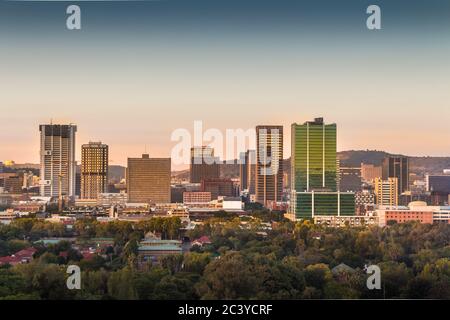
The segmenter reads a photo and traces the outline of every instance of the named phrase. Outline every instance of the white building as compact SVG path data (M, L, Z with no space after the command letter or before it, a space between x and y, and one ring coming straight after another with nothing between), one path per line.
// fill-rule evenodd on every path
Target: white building
M75 151L75 134L77 130L76 126L71 124L67 125L56 125L50 124L48 125L40 125L40 195L47 197L58 197L60 189L63 196L75 197L75 176L76 172Z

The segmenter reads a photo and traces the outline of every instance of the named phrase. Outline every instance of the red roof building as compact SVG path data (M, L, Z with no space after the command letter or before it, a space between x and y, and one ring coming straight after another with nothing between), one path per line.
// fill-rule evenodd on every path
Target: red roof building
M0 257L0 265L7 264L9 264L13 266L19 264L28 263L32 261L33 259L33 255L38 250L32 247L31 247L19 251L14 254L10 256L2 257Z

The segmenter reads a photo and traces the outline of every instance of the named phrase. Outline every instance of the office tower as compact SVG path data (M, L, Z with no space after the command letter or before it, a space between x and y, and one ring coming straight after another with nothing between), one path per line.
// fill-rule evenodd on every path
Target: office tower
M77 127L71 124L67 125L56 125L50 124L48 125L40 125L40 192L41 196L52 197L58 197L61 191L61 196L75 196L75 172L76 168L75 155L75 139Z
M248 190L248 194L255 194L256 174L256 150L248 150L240 154L240 161L239 165L240 177L241 190Z
M187 191L186 187L182 185L172 185L171 188L171 203L182 203L183 201L183 193Z
M376 204L382 206L398 206L398 197L399 199L398 190L398 178L388 178L387 180L383 180L380 178L377 179L375 179L375 186Z
M389 178L398 178L398 196L405 192L409 190L409 160L407 157L397 156L393 157L389 157L385 158L383 162L382 179L386 180Z
M200 183L204 179L215 179L220 177L220 171L218 158L214 157L214 149L210 147L206 146L200 147L192 147L191 150L190 175L190 183Z
M97 199L98 194L107 192L108 182L108 146L99 142L89 142L89 144L82 145L81 158L81 199Z
M256 155L256 201L265 205L267 205L268 201L281 201L283 193L283 126L262 125L256 127L257 148Z
M322 117L314 120L306 122L302 125L292 124L291 129L291 143L292 147L291 164L291 189L298 191L296 192L318 190L337 191L337 174L336 135L336 124L324 124Z
M337 143L336 124L325 124L322 118L317 118L313 121L309 121L302 124L292 124L291 129L291 194L290 213L294 215L295 219L299 219L312 218L319 215L355 215L355 208L354 193L348 192L340 192L338 189L338 175L339 162L337 161L336 148Z
M430 201L432 205L448 205L448 203L450 192L450 175L426 175L426 190L430 195L431 201Z
M132 203L170 203L171 191L170 183L171 183L171 158L149 158L149 154L143 154L141 158L128 158L128 166L126 176L128 197L128 201Z
M211 199L216 200L220 196L233 197L236 195L233 181L230 179L202 179L200 191L203 192L207 192L211 193Z
M345 192L346 191L351 191L356 192L361 190L362 186L361 172L361 168L347 167L340 167L339 170L339 183L338 187L339 191Z
M382 178L382 166L376 166L372 164L369 164L361 163L361 176L363 181L368 182L372 182L376 179L378 178Z
M3 191L12 194L17 194L22 193L23 183L24 178L23 176L23 172L22 174L14 173L0 173L0 187L3 188Z

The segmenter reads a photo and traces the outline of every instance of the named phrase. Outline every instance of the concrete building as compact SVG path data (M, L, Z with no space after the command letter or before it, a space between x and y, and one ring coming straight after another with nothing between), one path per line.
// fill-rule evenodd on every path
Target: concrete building
M214 200L218 199L219 196L223 196L232 197L236 195L235 193L234 184L231 179L206 179L202 181L200 189L201 192L209 192L211 195L211 199Z
M171 158L150 158L148 154L143 154L141 158L128 158L127 179L126 178L127 184L128 202L133 203L170 203L171 191Z
M100 206L106 207L117 206L125 206L126 202L127 202L128 196L126 193L99 193L97 199L97 205Z
M183 204L188 205L203 205L207 204L212 201L211 192L184 192L183 195Z
M425 182L426 186L426 190L430 195L431 203L434 205L449 205L450 185L450 175L426 175Z
M5 193L16 194L22 193L23 183L23 174L11 173L0 173L0 186Z
M96 199L100 193L106 193L108 190L108 158L109 150L107 145L100 142L89 142L89 144L82 145L81 158L81 199Z
M50 124L48 125L40 125L40 195L47 197L58 197L60 192L64 196L75 197L75 172L76 168L75 155L75 140L77 127L71 124L67 125L58 125Z
M361 190L362 186L361 168L355 167L340 167L339 170L338 189L342 192L350 191L351 192L356 192Z
M256 196L257 202L267 205L267 201L281 201L283 194L283 126L263 125L256 127L257 150L256 151Z
M376 166L372 164L369 164L361 163L361 177L364 182L370 183L374 181L374 180L378 178L382 178L382 166Z
M398 157L389 157L385 158L383 162L382 179L387 180L390 178L397 178L398 182L397 186L398 192L397 190L398 196L405 192L409 190L409 159L406 157Z
M245 152L241 153L240 158L239 168L240 182L241 191L246 191L250 194L255 194L256 190L256 150L248 150Z
M387 180L383 180L380 178L375 179L375 186L376 204L383 206L397 206L399 197L398 192L398 178L388 178Z
M375 226L379 224L379 220L377 216L367 216L369 215L361 216L338 216L332 215L334 216L314 216L314 223L320 225L324 225L328 227L338 228L341 227L358 227Z
M190 183L201 183L202 180L209 179L218 179L220 176L219 158L214 157L214 149L205 145L200 147L195 147L191 148L190 175Z
M419 201L408 203L408 206L391 206L381 207L376 210L376 214L379 218L379 225L382 226L388 225L389 221L394 221L398 223L402 223L410 221L417 221L421 223L450 223L450 207L436 206L428 206L426 202Z

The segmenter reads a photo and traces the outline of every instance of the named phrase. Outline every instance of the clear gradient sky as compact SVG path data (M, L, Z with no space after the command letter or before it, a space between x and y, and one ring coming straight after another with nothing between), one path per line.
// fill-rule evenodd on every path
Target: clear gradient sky
M82 8L82 31L68 31L65 27L65 8L73 2L8 2L0 0L0 161L10 159L20 162L39 162L39 124L51 121L78 124L77 144L100 140L110 146L112 164L125 164L128 156L140 156L146 146L151 156L169 156L174 143L170 141L171 132L177 128L192 129L194 120L203 120L205 128L249 128L259 124L285 124L285 158L290 154L289 125L293 122L303 122L319 116L338 124L338 149L376 149L412 155L450 156L450 0L409 1L321 0L300 1L276 0L174 0L127 2L75 2ZM366 27L366 7L376 3L382 8L382 31L369 31Z

